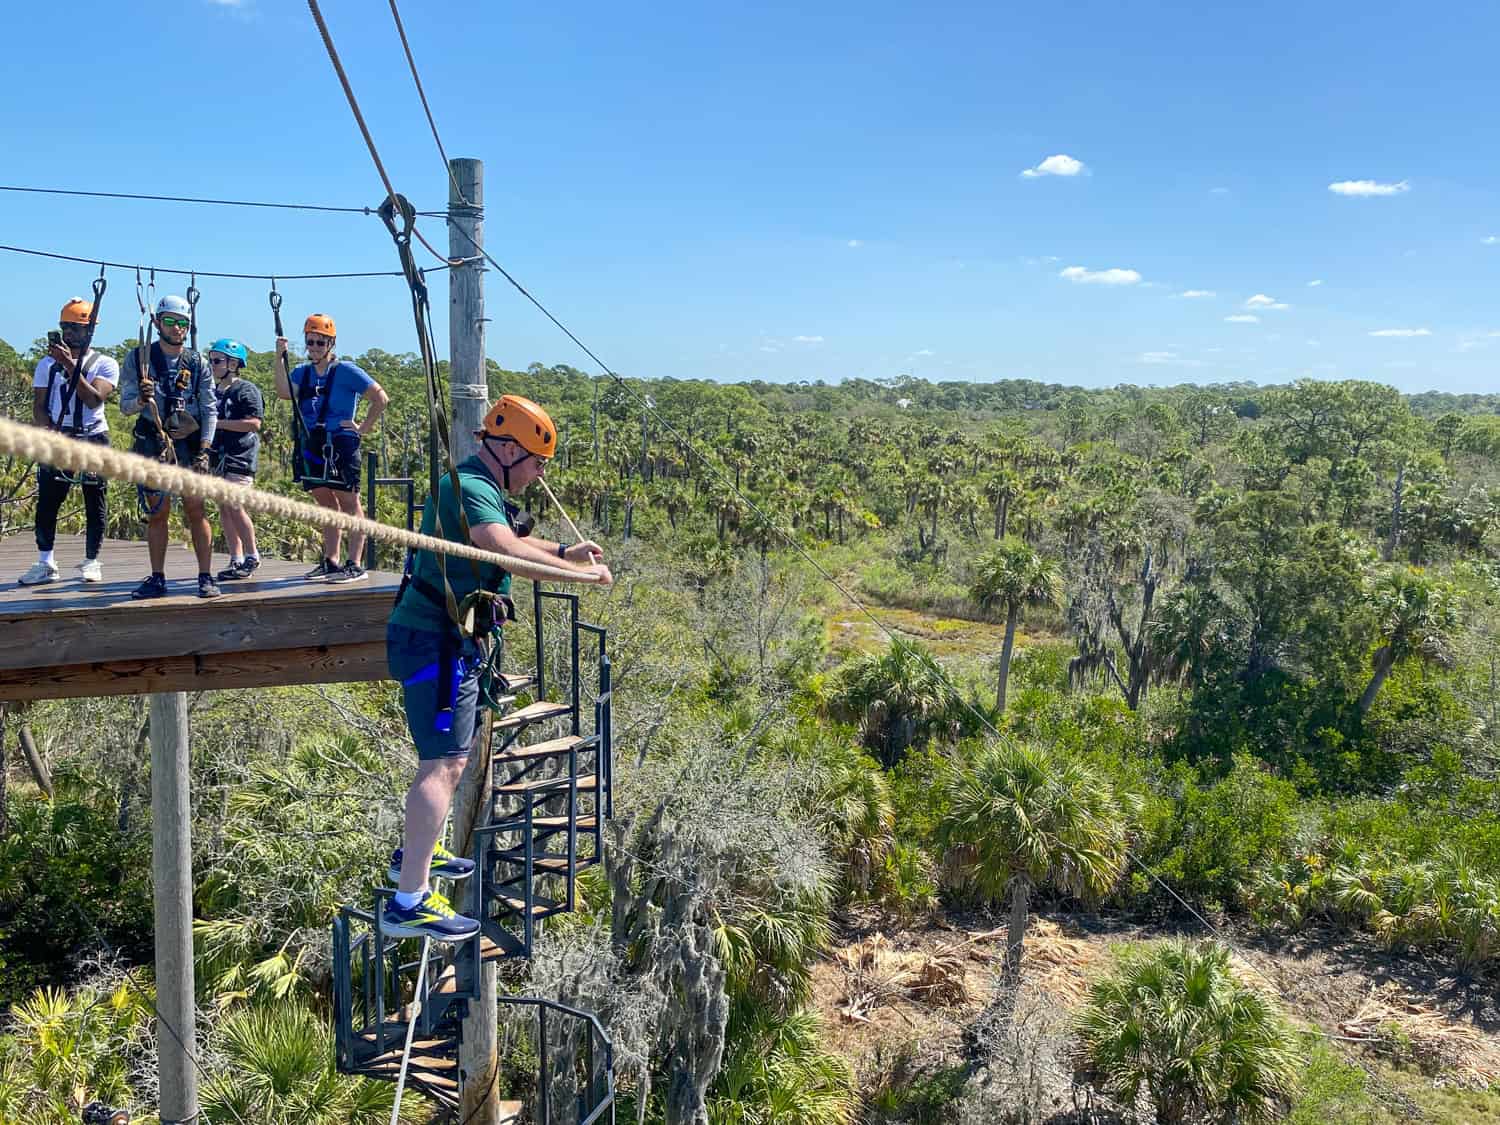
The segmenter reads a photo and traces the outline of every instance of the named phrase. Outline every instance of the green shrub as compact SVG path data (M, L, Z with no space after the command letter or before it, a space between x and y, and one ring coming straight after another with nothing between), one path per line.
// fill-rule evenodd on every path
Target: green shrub
M1114 970L1093 985L1076 1023L1088 1071L1096 1083L1131 1107L1148 1095L1160 1125L1180 1125L1199 1120L1256 1122L1276 1120L1296 1094L1300 1072L1297 1035L1271 1001L1239 981L1231 971L1228 948L1216 942L1171 941L1117 951Z

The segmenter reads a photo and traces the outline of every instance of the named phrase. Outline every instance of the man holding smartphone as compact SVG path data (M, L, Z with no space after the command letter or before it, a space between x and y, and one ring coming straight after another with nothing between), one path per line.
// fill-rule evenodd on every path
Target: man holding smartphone
M127 355L122 375L120 410L125 415L140 415L133 429L133 452L207 473L217 422L217 401L209 367L198 352L184 346L191 322L191 309L183 296L167 295L159 300L154 321L160 338L147 349L136 347ZM143 495L148 515L147 540L152 574L131 594L134 599L166 597L168 590L164 572L172 494L147 491ZM201 498L182 496L182 503L198 564L198 596L215 598L222 593L212 573L212 533Z
M107 445L110 441L103 406L121 375L116 360L91 349L93 304L80 298L72 298L62 307L58 331L49 332L49 348L34 372L32 419L35 425L90 442ZM39 560L19 578L20 585L31 586L55 581L59 575L53 552L58 515L74 483L78 483L83 494L86 522L85 560L76 569L84 582L102 582L103 576L99 558L107 517L106 482L92 473L76 477L56 468L39 464L35 535Z

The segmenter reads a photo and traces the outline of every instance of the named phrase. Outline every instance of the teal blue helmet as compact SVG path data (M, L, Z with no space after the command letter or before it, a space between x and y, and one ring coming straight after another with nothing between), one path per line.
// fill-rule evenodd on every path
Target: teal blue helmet
M220 338L211 344L208 351L211 355L216 352L238 360L240 368L245 367L248 361L248 352L244 345L236 340L229 338Z

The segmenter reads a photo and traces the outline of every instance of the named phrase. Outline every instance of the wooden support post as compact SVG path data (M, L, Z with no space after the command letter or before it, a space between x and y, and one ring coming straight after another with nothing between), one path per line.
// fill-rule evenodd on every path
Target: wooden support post
M481 965L476 999L469 1004L468 1013L462 1025L459 1064L464 1080L459 1118L473 1125L503 1125L495 1071L498 1066L498 990L497 965L492 962ZM473 831L484 823L494 784L491 754L493 712L482 712L481 731L475 752L470 755L454 801L450 849L457 855L473 855ZM478 917L478 875L467 881L469 916Z
M450 270L450 317L449 326L452 453L457 462L475 453L477 445L472 433L481 426L489 398L485 358L485 321L483 287L484 262L475 261ZM450 257L475 258L483 244L483 161L467 158L450 160L449 211Z
M152 755L153 862L156 1000L160 1018L157 1029L160 1120L164 1123L196 1120L198 1109L192 920L192 890L189 726L185 692L158 693L150 696L150 736Z

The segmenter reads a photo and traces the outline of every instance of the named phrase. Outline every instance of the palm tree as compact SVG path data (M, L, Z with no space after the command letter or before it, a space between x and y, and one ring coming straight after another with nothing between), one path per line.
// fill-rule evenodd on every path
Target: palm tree
M1427 577L1420 568L1402 567L1387 573L1375 585L1371 595L1384 644L1372 656L1373 674L1358 703L1361 714L1367 713L1391 670L1403 660L1414 657L1446 667L1452 664L1451 639L1459 624L1457 595L1451 584Z
M1007 618L999 668L996 709L1004 712L1016 628L1023 606L1055 603L1059 593L1059 582L1056 564L1038 554L1025 544L1013 539L1003 541L980 561L970 591L971 596L982 612L991 613L1003 609Z
M994 538L999 541L1007 535L1010 510L1010 506L1023 492L1024 486L1019 476L1013 470L1003 469L988 476L983 485L985 499L994 507L995 515Z
M707 1105L709 1125L848 1125L859 1104L853 1072L847 1060L824 1045L822 1022L814 1012L800 1011L786 1017L763 1011L750 1011L732 1020L725 1055Z
M1231 969L1228 948L1218 943L1180 940L1130 949L1119 955L1115 970L1092 986L1089 999L1076 1024L1086 1058L1106 1089L1128 1105L1135 1105L1143 1092L1150 1096L1158 1125L1180 1125L1201 1120L1251 1122L1277 1121L1295 1094L1302 1065L1297 1034L1269 999L1237 979Z
M1147 624L1147 646L1151 654L1151 665L1162 680L1186 681L1193 690L1202 685L1210 659L1227 644L1227 606L1206 582L1191 582L1167 596L1160 605L1156 617Z
M203 1121L216 1125L253 1120L264 1125L382 1125L390 1119L396 1090L392 1084L365 1078L352 1079L336 1073L328 1031L307 1007L280 1005L238 1010L222 1022L215 1040L226 1064L206 1082L202 1096ZM402 1117L414 1121L424 1119L425 1111L416 1095L404 1094Z
M947 718L953 706L950 687L926 651L908 642L893 640L886 652L861 655L838 671L831 694L837 710L857 722L865 745L876 752L884 767L892 769L915 741Z
M1127 859L1124 818L1110 785L1086 763L1025 744L1000 739L984 746L970 766L957 772L947 786L948 810L939 832L949 851L948 866L967 876L982 895L996 902L1011 894L1004 973L1011 987L1018 981L1032 887L1047 884L1076 897L1098 897L1108 891L1122 873Z

